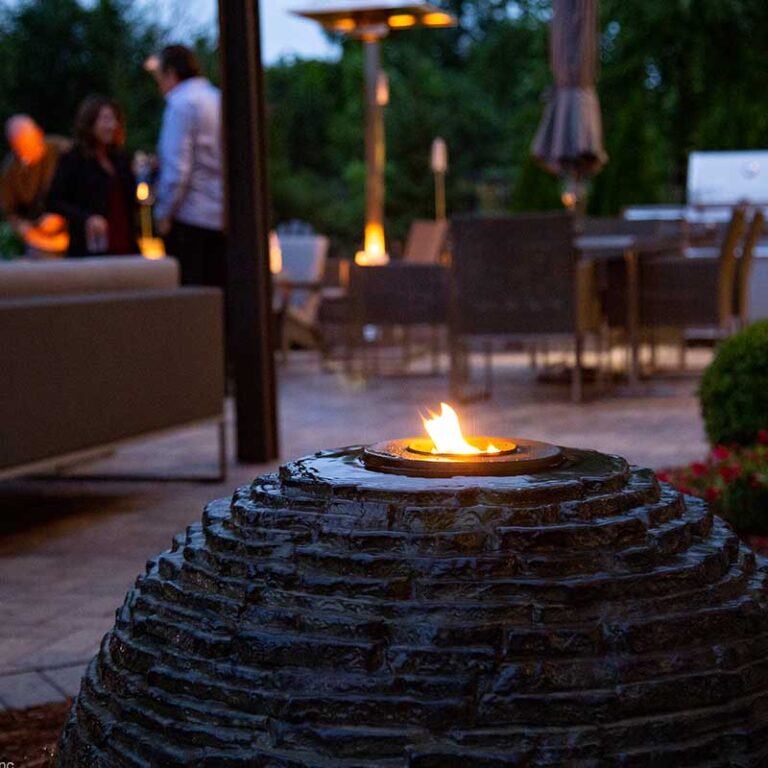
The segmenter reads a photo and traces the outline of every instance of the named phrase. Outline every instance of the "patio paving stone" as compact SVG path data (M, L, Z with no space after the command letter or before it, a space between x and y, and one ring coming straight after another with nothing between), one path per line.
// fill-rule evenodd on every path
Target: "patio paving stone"
M0 676L0 703L7 709L20 709L64 700L66 697L50 683L39 672L27 672L17 674Z

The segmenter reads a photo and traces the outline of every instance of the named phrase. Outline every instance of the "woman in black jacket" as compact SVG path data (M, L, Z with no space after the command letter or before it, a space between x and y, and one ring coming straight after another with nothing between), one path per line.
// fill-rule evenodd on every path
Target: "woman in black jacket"
M75 123L73 148L61 158L49 195L49 209L64 216L68 220L70 235L69 256L83 256L107 254L139 254L135 236L136 206L135 181L128 155L123 152L124 132L122 113L114 102L102 96L88 96L80 106Z

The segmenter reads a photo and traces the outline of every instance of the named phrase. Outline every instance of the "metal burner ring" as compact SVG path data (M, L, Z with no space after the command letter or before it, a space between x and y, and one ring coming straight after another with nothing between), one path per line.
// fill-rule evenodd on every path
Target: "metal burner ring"
M554 467L563 460L562 448L542 442L521 439L510 440L505 438L483 437L470 440L476 446L492 443L500 449L499 453L486 453L466 455L431 454L431 441L421 438L414 438L380 442L364 448L361 461L367 469L378 472L423 477L484 476L497 476L530 474Z

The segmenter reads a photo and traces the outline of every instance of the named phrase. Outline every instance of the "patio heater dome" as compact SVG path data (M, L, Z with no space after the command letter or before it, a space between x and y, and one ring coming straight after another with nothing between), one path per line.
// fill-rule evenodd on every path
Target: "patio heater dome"
M421 437L313 454L207 505L202 521L174 539L173 547L148 563L87 671L60 744L58 766L207 766L477 768L514 765L679 766L764 765L768 751L768 649L767 562L757 557L701 502L658 483L652 471L632 468L620 457L509 438L468 438L472 453L454 447L427 450Z
M380 38L387 35L390 31L418 27L450 27L456 24L455 17L432 3L403 0L322 0L309 7L292 11L297 15L317 21L327 30L363 38L370 37Z

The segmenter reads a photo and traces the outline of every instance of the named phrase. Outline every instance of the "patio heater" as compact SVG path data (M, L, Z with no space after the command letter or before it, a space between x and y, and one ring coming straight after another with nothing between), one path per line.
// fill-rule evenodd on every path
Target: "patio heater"
M364 48L365 94L365 125L366 191L364 249L356 255L356 264L370 266L388 263L384 230L385 182L385 142L384 109L388 101L388 85L380 63L380 40L392 31L420 27L449 27L457 25L457 18L430 3L395 0L337 0L320 4L310 9L293 11L298 15L319 22L327 31L349 35L361 39Z

